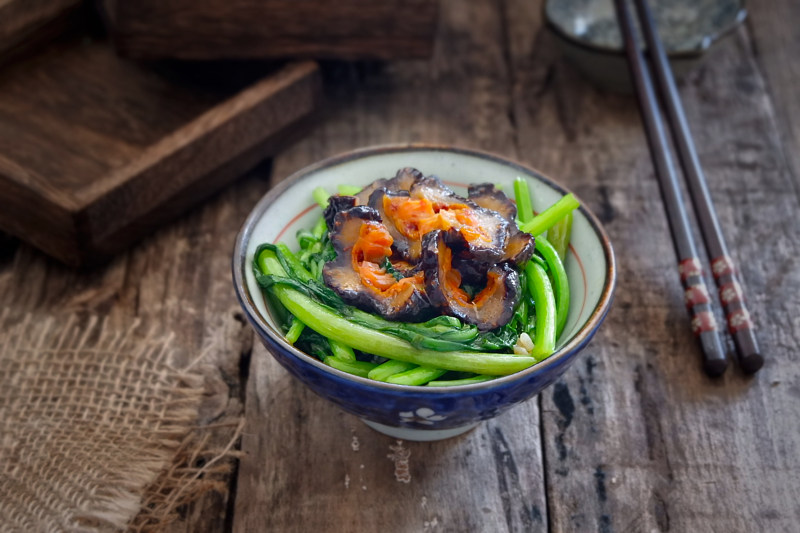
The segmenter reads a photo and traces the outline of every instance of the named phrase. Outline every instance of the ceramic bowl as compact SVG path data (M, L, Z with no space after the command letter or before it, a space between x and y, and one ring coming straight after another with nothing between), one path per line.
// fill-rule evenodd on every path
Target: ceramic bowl
M490 154L455 148L405 145L364 149L329 159L299 171L279 184L260 200L248 217L236 240L232 267L236 293L248 319L268 350L285 369L319 395L360 418L370 426L393 437L412 440L436 440L457 435L535 395L560 377L597 331L610 306L615 284L615 262L611 244L595 216L582 206L574 216L572 240L566 263L572 294L568 321L555 355L521 372L484 383L444 388L394 385L358 377L334 369L288 344L254 277L252 269L254 251L260 243L282 241L292 246L298 229L312 227L322 213L312 200L311 191L320 185L333 192L338 184L365 185L380 177L391 177L402 167L413 166L427 175L434 174L463 195L470 183L492 182L511 192L515 177L522 176L528 179L536 210L545 209L569 191L532 169Z
M544 17L547 27L552 31L563 54L587 79L604 89L620 92L631 92L632 88L620 33L618 28L613 0L548 0L544 5ZM658 2L649 2L675 77L680 79L699 64L713 43L730 32L743 22L746 16L744 0L666 0ZM631 12L635 14L635 8L631 5ZM638 17L634 18L638 28Z

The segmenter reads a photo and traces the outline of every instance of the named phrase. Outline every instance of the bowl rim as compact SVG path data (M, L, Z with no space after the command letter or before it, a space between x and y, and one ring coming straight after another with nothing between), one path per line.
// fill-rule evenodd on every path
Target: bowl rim
M399 392L438 395L460 392L473 392L495 388L540 372L565 360L583 347L592 337L604 319L611 305L616 284L617 270L613 248L605 231L597 218L581 201L578 209L586 218L601 243L607 266L603 289L600 298L593 311L585 323L570 341L549 357L523 370L485 382L447 387L435 387L399 385L362 378L333 368L314 357L287 343L283 335L270 327L256 307L245 282L245 269L250 267L247 258L247 246L255 226L269 206L289 188L309 174L356 160L388 153L438 151L475 157L515 168L527 175L532 175L554 189L564 194L572 192L536 169L513 160L485 151L440 144L415 143L377 145L348 151L322 160L300 169L284 179L265 194L252 209L236 237L232 260L233 283L237 297L250 322L259 332L267 335L288 353L331 374L362 385Z
M738 0L739 8L732 20L718 30L704 36L698 48L689 49L669 50L665 48L666 55L671 59L695 59L706 53L715 42L730 34L743 23L747 16L746 0ZM614 47L595 43L579 38L562 27L551 18L547 8L554 0L545 0L541 5L541 15L546 27L552 31L559 37L578 47L610 56L618 56L624 58L624 47Z

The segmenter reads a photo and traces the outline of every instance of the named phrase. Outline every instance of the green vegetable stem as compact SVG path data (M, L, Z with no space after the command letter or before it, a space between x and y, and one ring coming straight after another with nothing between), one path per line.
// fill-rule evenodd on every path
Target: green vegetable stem
M493 375L507 375L527 368L537 361L532 357L525 357L504 354L456 351L440 352L428 349L416 348L410 343L397 337L351 322L330 307L324 305L288 284L280 283L272 283L270 289L287 310L313 330L324 336L363 352L428 367ZM285 278L287 273L276 255L274 248L264 247L254 260L261 275Z
M520 229L525 232L530 233L537 237L546 231L553 225L575 209L580 205L574 195L570 193L564 196L551 206L529 221L521 225Z
M545 270L537 262L529 261L526 266L526 271L528 278L528 285L529 291L535 302L535 326L534 347L530 355L538 361L543 359L552 354L555 349L556 331L556 305L552 286Z
M347 185L343 184L337 186L337 191L340 195L351 196L355 195L361 191L362 187L351 185Z
M479 375L466 378L451 380L435 380L428 382L427 386L434 387L446 387L462 385L467 385L476 383L480 383L496 379L497 376Z
M555 295L556 321L556 339L560 335L565 326L569 310L570 300L570 290L566 270L557 252L551 243L544 236L540 236L535 239L535 248L545 259Z
M565 261L571 238L571 234L574 212L570 212L547 230L547 238L556 250L561 260Z
M355 375L366 378L368 375L377 365L368 362L360 361L354 361L342 360L336 357L328 357L323 361L328 365L342 371Z
M402 361L390 360L387 361L379 365L369 373L368 378L379 381L385 381L390 377L394 375L418 367L415 364Z
M417 367L388 377L386 381L390 383L405 385L423 385L441 376L448 371L436 368L432 368L421 366Z
M317 187L312 191L312 196L315 201L323 210L327 208L330 195L323 187Z
M515 178L514 186L515 198L517 205L517 216L520 223L528 223L533 219L534 215L531 202L531 197L529 191L527 180L519 176Z
M345 361L355 362L356 358L355 354L352 348L332 339L328 339L331 350L333 356L340 360Z
M286 341L293 345L298 339L301 334L305 328L305 324L295 318L293 318L291 325L288 330L286 334Z

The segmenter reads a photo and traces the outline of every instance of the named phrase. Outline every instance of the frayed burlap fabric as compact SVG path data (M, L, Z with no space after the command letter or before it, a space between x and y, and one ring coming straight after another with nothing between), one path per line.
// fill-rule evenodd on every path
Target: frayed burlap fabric
M200 377L174 369L167 364L173 345L171 337L146 334L136 323L122 331L109 328L101 319L72 317L35 320L30 317L0 334L0 531L112 531L128 529L143 508L169 514L163 504L184 503L196 487L176 484L175 480L199 481L196 469L177 475L180 464L201 454L203 442L193 444L192 432L196 430L198 408L204 388Z

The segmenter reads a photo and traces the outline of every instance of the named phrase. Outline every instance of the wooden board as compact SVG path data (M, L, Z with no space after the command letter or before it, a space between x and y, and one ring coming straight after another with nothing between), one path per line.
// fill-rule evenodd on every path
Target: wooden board
M63 29L71 25L71 19L79 17L83 2L79 0L0 0L0 63L4 63L13 57L33 48L37 45L56 37Z
M215 345L215 359L203 362L213 389L204 423L220 424L219 446L226 444L230 429L222 425L240 416L243 388L247 388L244 454L228 497L212 494L187 508L183 519L166 528L173 532L283 531L305 531L324 518L327 533L349 533L364 525L391 532L529 531L672 532L796 532L800 518L800 356L800 271L797 267L800 200L791 183L797 179L785 159L793 145L779 135L781 121L800 121L797 108L780 106L776 94L790 95L794 85L780 77L762 79L748 30L734 36L680 87L731 251L739 262L768 363L756 377L745 377L733 366L722 380L709 380L700 372L700 355L688 331L666 223L635 104L630 98L598 92L559 58L542 27L537 2L445 0L433 60L386 64L328 66L330 115L313 133L185 216L99 267L70 269L16 240L0 236L0 301L11 314L42 316L61 311L102 314L119 326L136 318L174 332L187 354L175 366L188 365L206 346ZM488 149L529 162L577 191L603 221L616 248L620 275L615 303L600 333L560 381L541 395L462 437L441 443L402 443L409 455L410 483L396 481L397 442L379 435L302 389L257 345L251 356L252 330L243 319L230 284L230 250L240 225L257 200L274 184L306 164L354 147L390 141L435 141ZM762 32L761 49L777 46L778 32ZM800 46L785 40L787 58L800 54ZM543 518L526 522L536 508Z
M756 377L745 377L734 365L721 381L706 378L684 307L673 249L636 104L632 98L598 92L562 61L542 27L538 6L522 0L498 4L444 2L437 52L429 65L394 65L382 70L350 69L331 76L332 99L342 111L275 161L275 180L318 158L366 144L406 139L482 146L531 164L576 190L605 223L618 254L620 281L614 306L599 335L561 379L538 398L459 438L440 443L401 443L365 429L361 423L305 391L258 347L253 351L233 532L262 528L280 531L307 531L324 523L327 531L793 531L799 518L797 508L800 432L786 421L800 416L796 397L800 369L794 348L800 341L799 307L800 270L791 267L800 247L789 235L800 230L800 221L770 214L799 212L800 200L792 193L791 178L782 160L762 79L749 54L746 34L729 39L683 87L686 105L724 228L744 278L769 363ZM407 485L394 478L394 462L399 446L408 453L412 479ZM534 506L543 520L523 521ZM468 21L482 21L467 32ZM757 143L757 151L740 149Z
M262 159L274 154L310 121L320 93L316 64L309 62L277 67L261 65L196 65L160 64L147 67L118 58L105 41L84 37L57 42L35 56L7 66L0 77L0 227L68 263L79 264L111 255L236 177Z
M133 2L122 0L104 0L102 4L116 45L123 54L139 58L215 59L222 58L284 58L387 59L425 57L431 53L437 18L438 0L339 0L335 2L324 0L144 0Z
M794 265L800 244L792 235L800 231L800 204L775 126L776 115L744 29L715 46L702 66L687 77L680 90L712 195L733 259L739 267L767 363L756 376L745 376L734 363L720 380L703 375L699 350L691 334L665 215L636 104L633 98L606 94L593 88L561 61L546 33L530 30L542 27L538 12L523 18L523 0L508 3L510 48L517 81L514 109L520 149L528 162L542 166L571 183L601 218L617 251L619 283L614 305L603 328L584 355L555 386L541 395L550 531L702 531L706 532L795 531L800 520L797 498L800 491L800 430L790 421L800 416L798 346L800 342L800 270Z
M770 104L774 109L775 118L784 141L784 155L791 166L795 180L795 190L800 192L800 99L797 95L797 88L800 83L800 65L795 54L800 47L800 33L797 29L797 22L800 18L800 3L792 0L774 0L770 2L751 2L748 6L748 17L747 22L752 38L753 54L757 63L763 72L767 83L767 89L772 98Z

